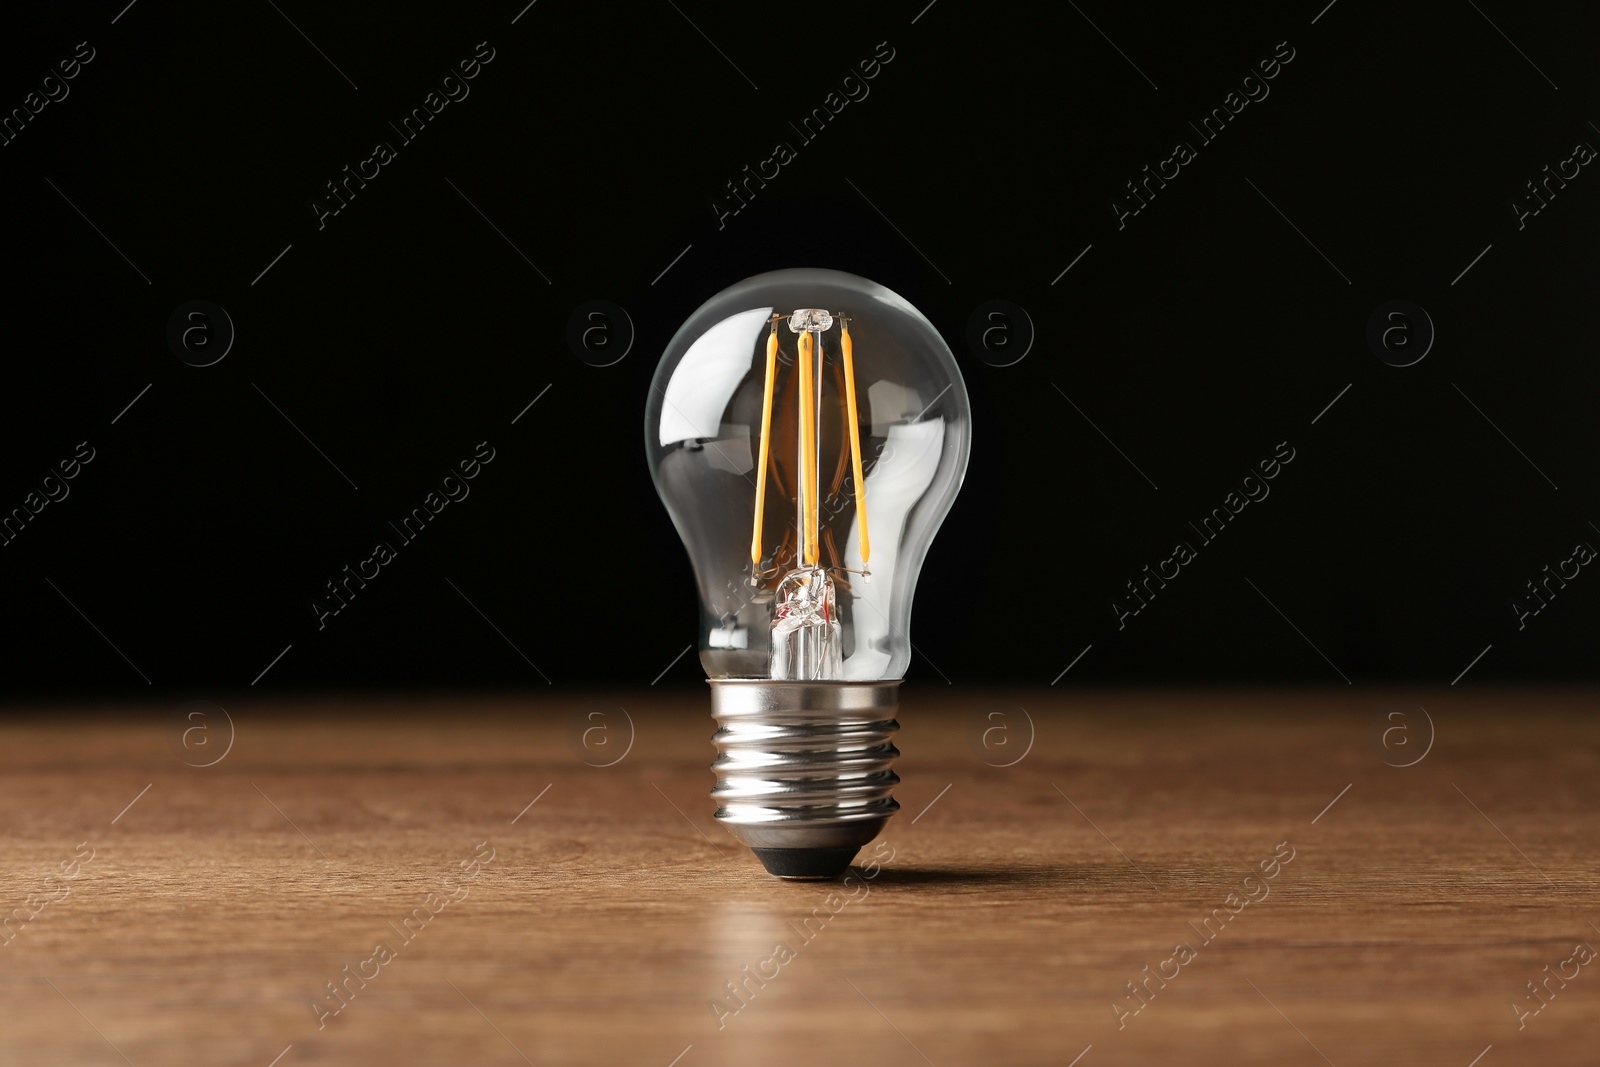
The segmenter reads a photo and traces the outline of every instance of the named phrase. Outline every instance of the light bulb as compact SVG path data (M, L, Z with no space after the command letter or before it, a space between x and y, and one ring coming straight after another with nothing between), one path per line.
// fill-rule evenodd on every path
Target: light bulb
M969 453L970 405L957 362L933 325L901 296L864 278L827 269L791 269L757 275L722 291L694 312L672 338L655 373L646 410L646 452L656 486L690 556L700 596L699 650L712 692L716 817L778 877L797 879L836 878L899 807L892 796L899 687L910 658L909 624L913 593L929 545L959 490ZM960 611L968 592L948 586L934 591L936 610Z

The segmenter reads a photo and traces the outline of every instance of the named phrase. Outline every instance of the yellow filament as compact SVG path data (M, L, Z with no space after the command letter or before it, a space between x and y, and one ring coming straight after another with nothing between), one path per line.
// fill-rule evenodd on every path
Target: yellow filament
M863 568L867 563L870 553L870 545L867 522L864 475L860 453L858 416L853 369L853 346L847 324L841 321L841 344L848 415L849 439L855 484L855 492L859 530L859 544Z
M807 373L815 373L815 381L808 393L812 406L809 414L811 437L807 453L810 483L810 509L809 518L810 554L808 562L814 566L820 562L821 546L819 534L821 505L819 458L819 445L821 413L819 408L823 373L823 360L820 335L812 334L810 347L813 363Z
M812 396L813 376L812 362L813 350L813 336L809 330L802 330L799 337L797 368L800 408L800 440L799 444L801 477L804 556L805 564L816 565L819 556L817 544L817 481L814 401Z
M762 534L770 443L770 433L778 339L775 322L767 344L763 413L762 417L757 488L751 554L753 565L759 567L762 554Z

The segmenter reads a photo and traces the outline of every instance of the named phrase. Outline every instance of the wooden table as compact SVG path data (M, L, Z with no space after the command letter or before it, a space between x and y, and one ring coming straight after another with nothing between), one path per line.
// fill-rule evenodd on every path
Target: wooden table
M921 687L903 693L899 813L849 886L777 882L711 818L707 700L630 694L416 703L231 705L232 749L221 712L189 721L185 748L166 708L97 718L86 708L19 716L0 725L0 792L5 858L0 877L0 1065L631 1064L649 1067L794 1063L973 1064L1592 1064L1599 1061L1600 967L1578 961L1600 943L1600 734L1593 693L1571 691L983 692Z

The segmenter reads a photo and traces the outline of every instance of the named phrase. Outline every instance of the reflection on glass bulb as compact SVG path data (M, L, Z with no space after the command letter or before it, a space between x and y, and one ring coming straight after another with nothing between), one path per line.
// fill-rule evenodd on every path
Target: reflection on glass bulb
M719 817L773 865L764 851L854 849L877 833L891 812L894 690L910 659L909 617L918 570L959 488L969 454L968 398L955 359L931 323L900 296L859 276L803 268L759 275L726 289L696 311L671 340L654 377L646 414L647 453L656 485L690 555L701 599L700 653L719 722Z

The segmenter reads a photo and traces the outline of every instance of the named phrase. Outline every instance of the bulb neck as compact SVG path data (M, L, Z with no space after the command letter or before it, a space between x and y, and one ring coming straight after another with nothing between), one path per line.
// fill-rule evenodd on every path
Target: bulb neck
M712 767L717 779L711 795L718 803L717 820L754 851L774 876L797 880L831 879L842 875L858 849L876 837L899 806L890 793L899 780L891 765L900 754L893 743L900 681L791 681L712 679L712 714L719 727L712 739L719 753Z

